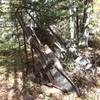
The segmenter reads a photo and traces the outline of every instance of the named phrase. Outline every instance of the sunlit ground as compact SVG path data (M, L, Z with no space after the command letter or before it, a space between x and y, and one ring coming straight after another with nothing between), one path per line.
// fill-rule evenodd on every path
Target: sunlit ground
M15 59L16 57L16 55L14 56L0 56L0 100L8 100L6 99L11 100L83 100L81 99L86 100L100 100L100 82L99 85L97 87L93 88L90 92L86 93L86 96L83 98L82 96L81 98L77 97L76 93L71 93L73 92L65 94L61 92L61 91L54 88L50 88L43 85L41 86L37 84L32 82L28 76L25 76L24 72L23 71L23 65L17 64L16 62L17 60ZM18 57L17 57L18 60L20 58Z

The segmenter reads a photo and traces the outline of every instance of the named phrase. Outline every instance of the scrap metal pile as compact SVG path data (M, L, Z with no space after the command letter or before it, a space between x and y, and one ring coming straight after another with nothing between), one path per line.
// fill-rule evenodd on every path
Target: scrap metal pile
M74 69L74 70L78 69L79 70L85 70L83 71L91 70L95 69L93 65L90 60L81 53L77 47L77 46L74 41L74 40L67 41L67 42L57 34L56 34L50 26L47 26L46 29L40 26L36 21L37 19L38 21L37 13L38 15L38 11L37 11L33 8L35 7L21 6L17 9L16 13L16 17L20 25L23 30L24 45L26 57L27 63L29 63L28 58L28 49L30 48L31 55L31 59L33 63L33 67L34 71L33 75L34 77L34 81L38 78L36 77L40 77L41 81L42 84L49 85L48 83L53 83L49 86L52 86L61 90L65 92L72 91L72 90L76 91L77 95L80 96L80 93L78 87L72 80L69 76L64 69L64 66L68 66L65 64L66 60L65 59L69 57L71 57L73 58L73 62L77 65L76 66ZM42 81L45 80L47 81Z

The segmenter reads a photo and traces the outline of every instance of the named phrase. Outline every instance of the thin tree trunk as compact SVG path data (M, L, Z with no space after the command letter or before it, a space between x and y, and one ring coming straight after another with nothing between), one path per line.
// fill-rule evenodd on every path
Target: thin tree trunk
M77 45L79 42L79 27L80 29L79 24L79 20L78 11L78 7L76 10L76 35Z

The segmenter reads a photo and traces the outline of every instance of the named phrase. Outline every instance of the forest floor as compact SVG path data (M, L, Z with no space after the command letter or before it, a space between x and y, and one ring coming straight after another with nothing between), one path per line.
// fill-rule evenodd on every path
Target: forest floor
M54 88L51 88L43 85L39 86L41 85L35 83L30 80L29 75L26 76L24 69L25 66L22 64L21 64L20 60L20 56L17 54L13 52L14 53L12 53L8 55L4 54L6 55L0 55L0 100L100 100L100 78L99 80L98 78L99 84L97 87L93 87L90 91L89 90L85 98L79 97L81 98L77 97L76 93L69 93L65 94L61 92L61 91ZM99 66L98 68L100 69Z

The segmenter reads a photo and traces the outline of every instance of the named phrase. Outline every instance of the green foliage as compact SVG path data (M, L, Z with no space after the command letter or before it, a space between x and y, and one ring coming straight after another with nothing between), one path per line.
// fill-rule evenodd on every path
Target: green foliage
M72 18L74 23L74 27L75 33L77 36L78 32L80 33L84 32L86 26L85 25L87 18L88 9L92 7L92 5L91 0L87 1L89 0L72 0L74 1L68 0L37 0L39 1L35 1L30 4L34 6L33 7L37 10L37 17L36 21L41 27L45 26L44 27L52 25L56 25L58 26L58 30L61 30L62 33L65 37L69 35L67 34L70 34L70 25L69 21L72 16ZM69 10L71 9L72 11L72 15L71 15ZM62 31L62 27L64 27L64 31ZM60 23L64 22L63 25ZM76 18L78 15L78 19ZM77 25L78 22L78 27Z
M22 1L20 0L15 1L17 0L3 0L5 1L2 0L0 6L0 50L3 49L3 50L8 49L10 49L18 47L16 43L16 38L12 35L17 33L16 32L15 30L16 30L15 24L14 20L15 22L15 11L19 4L19 1Z
M79 17L79 20L80 24L79 24L81 27L83 19L84 11L85 8L89 8L90 7L90 3L89 1L92 1L90 0L88 1L88 3L86 5L84 4L86 0L37 0L33 2L30 1L32 0L9 0L8 3L3 4L5 5L0 6L0 17L1 15L4 19L4 23L3 21L4 26L2 27L5 27L0 30L2 30L0 34L1 38L0 37L0 42L3 43L11 40L9 39L12 38L9 34L9 33L11 34L15 34L18 32L11 32L14 31L16 29L15 14L15 12L18 6L23 4L21 3L24 1L25 1L23 5L27 5L28 4L30 8L30 5L32 5L35 9L37 12L37 18L35 19L38 24L42 27L52 26L55 25L57 29L53 28L58 31L56 32L65 38L69 38L70 34L70 26L69 21L70 23L70 17L71 17L75 20L73 20L75 23L75 27L74 27L76 30L76 15L80 16ZM4 34L7 33L8 35L9 36L4 36L6 37L2 39L2 34ZM69 10L72 9L73 14L71 16ZM76 8L79 10L74 10L74 8ZM10 27L8 30L8 26L10 25ZM11 43L13 43L12 41Z
M38 11L37 13L38 21L37 19L38 22L41 26L46 25L51 25L56 23L60 20L63 20L64 18L65 15L66 17L66 12L67 14L66 9L67 8L64 8L66 4L65 0L60 1L56 0L52 1L53 0L45 2L47 1L45 0L40 0L37 2L33 2L32 4L34 8Z

